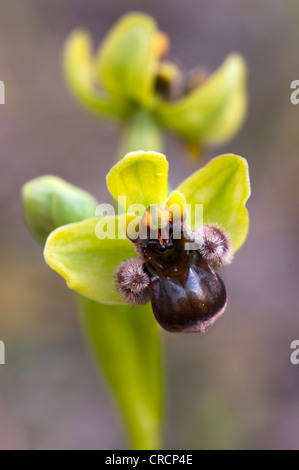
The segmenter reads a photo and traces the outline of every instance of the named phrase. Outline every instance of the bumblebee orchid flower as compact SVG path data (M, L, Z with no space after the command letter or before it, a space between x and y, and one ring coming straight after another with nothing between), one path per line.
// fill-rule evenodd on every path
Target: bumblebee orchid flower
M188 72L180 61L169 56L170 40L149 15L134 13L123 17L110 30L95 53L88 31L77 29L68 37L64 52L64 68L66 80L76 99L88 110L100 118L116 121L124 131L117 158L127 155L113 167L107 176L107 188L120 205L117 212L99 204L92 195L54 176L43 176L28 182L22 189L24 212L28 227L37 240L43 245L46 262L65 279L68 286L75 291L80 322L97 364L104 373L118 404L129 438L129 445L135 449L159 449L163 447L164 358L161 347L162 327L170 332L190 331L205 332L224 311L227 300L225 286L218 273L221 267L227 265L246 239L248 228L248 213L245 205L250 192L247 162L237 155L226 155L216 158L170 192L168 185L168 162L162 152L164 131L171 131L195 153L207 146L218 145L232 138L242 125L247 110L246 63L240 54L230 54L212 75L202 68ZM199 204L203 209L203 219L198 225L196 208ZM131 229L131 225L137 229L137 239Z
M175 191L168 195L168 163L165 156L159 153L138 151L130 153L114 166L107 176L107 186L112 196L119 201L125 201L124 210L130 210L122 215L103 215L61 227L51 233L46 243L44 254L47 263L64 278L70 288L91 299L101 303L141 305L151 301L156 320L168 331L206 331L222 313L226 305L226 292L223 282L216 271L231 261L233 255L241 246L246 239L248 228L248 213L245 205L250 193L247 161L237 155L224 155L216 158L179 185ZM194 208L197 203L203 206L203 227L194 227ZM134 238L128 229L131 223L146 230ZM158 222L154 224L157 231L157 238L151 235L152 214L156 214ZM175 221L173 205L183 209ZM138 216L131 210L137 205ZM185 207L190 207L190 213L186 214ZM176 238L175 231L183 235ZM167 224L170 231L165 236ZM195 243L195 248L190 249L190 244ZM182 223L186 217L184 231Z
M208 74L204 66L189 72L177 61L168 56L170 41L167 35L159 31L154 19L145 14L133 13L124 16L113 26L104 39L97 52L93 54L91 37L87 31L80 29L73 31L66 42L64 58L64 66L67 83L75 96L85 108L105 119L116 119L125 123L135 121L141 128L143 120L148 133L150 125L160 131L164 129L169 130L185 141L190 149L202 148L221 144L233 138L240 128L245 118L247 107L247 69L245 61L241 55L236 53L230 54L213 74Z

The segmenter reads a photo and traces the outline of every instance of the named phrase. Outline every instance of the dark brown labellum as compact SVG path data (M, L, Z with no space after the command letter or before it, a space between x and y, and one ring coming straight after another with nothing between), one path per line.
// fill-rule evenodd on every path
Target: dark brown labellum
M224 311L227 301L226 291L223 281L210 265L205 261L197 250L185 250L185 243L189 241L184 235L181 240L170 240L168 244L162 245L156 240L142 243L142 250L145 261L144 267L150 278L149 292L154 314L160 325L169 332L205 332Z
M133 240L139 257L129 259L120 264L115 274L116 283L119 291L126 302L135 305L140 305L151 301L155 317L161 326L169 332L205 332L224 311L227 301L226 289L222 280L215 270L231 261L231 247L225 231L219 227L211 225L206 225L192 233L184 222L184 217L175 220L172 213L165 209L159 208L152 216L147 210L141 222L142 230L138 238ZM152 235L151 227L153 220L156 220L156 236Z
M221 278L209 266L205 267L201 267L194 265L190 265L180 278L160 276L152 280L149 288L153 311L158 322L165 329L172 332L178 332L182 331L191 332L205 332L221 314L224 310L226 305L226 292L224 284Z

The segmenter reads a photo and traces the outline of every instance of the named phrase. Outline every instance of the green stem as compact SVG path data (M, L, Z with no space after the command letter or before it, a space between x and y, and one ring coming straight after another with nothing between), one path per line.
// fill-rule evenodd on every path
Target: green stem
M163 152L163 135L160 127L156 120L155 116L147 110L139 110L131 116L130 120L126 123L120 148L117 156L119 161L126 154L130 152L139 150L150 151Z
M155 450L161 448L161 443L163 412L163 385L164 373L161 349L161 340L159 328L149 305L136 308L125 305L121 306L100 304L84 297L78 296L78 301L81 323L92 352L100 369L104 374L122 416L124 427L127 431L130 447L137 450Z

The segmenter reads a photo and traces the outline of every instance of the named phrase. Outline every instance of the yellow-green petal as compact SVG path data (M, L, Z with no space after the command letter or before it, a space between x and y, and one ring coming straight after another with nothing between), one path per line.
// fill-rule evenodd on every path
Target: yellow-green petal
M246 114L247 106L247 90L246 86L247 78L247 66L242 56L238 54L230 54L221 66L207 81L200 85L194 90L181 100L171 103L162 102L157 112L162 122L173 131L177 133L190 142L198 142L209 145L219 144L232 138L237 132L243 123Z
M118 230L119 228L118 219L114 217L106 217L106 223L115 227L115 239L100 239L96 236L97 226L103 220L98 218L89 219L76 223L63 226L51 233L47 240L44 253L45 259L49 266L56 271L66 280L67 284L70 288L91 299L102 303L111 304L123 304L116 290L114 279L114 272L119 263L125 259L136 255L134 247L125 237L118 239Z
M155 37L157 29L154 21L150 16L139 13L127 14L119 20L110 31L103 43L98 56L97 65L98 76L104 85L114 96L126 98L141 103L147 103L151 95L156 67L157 59L156 54Z
M89 33L84 30L76 29L69 37L66 43L64 53L64 70L66 79L69 86L74 95L85 108L94 113L107 118L123 118L127 116L129 109L129 105L123 101L117 100L106 93L98 89L95 84L95 63L92 54L92 42Z
M204 167L185 180L177 189L185 195L187 203L191 205L194 212L194 204L203 204L203 218L204 224L213 223L225 228L230 236L234 251L238 250L244 242L247 236L249 224L249 218L246 203L250 195L250 185L247 161L242 157L235 155L224 155L214 159Z
M126 197L127 209L134 204L139 204L147 208L152 204L156 204L160 205L164 203L167 198L168 192L168 163L165 156L159 153L153 152L136 151L128 154L110 170L107 176L107 187L111 194L116 200L120 197Z

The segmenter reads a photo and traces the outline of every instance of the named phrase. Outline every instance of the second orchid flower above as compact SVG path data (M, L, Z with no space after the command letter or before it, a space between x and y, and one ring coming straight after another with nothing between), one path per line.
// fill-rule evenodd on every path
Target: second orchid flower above
M131 13L120 19L111 29L96 53L93 53L91 37L87 31L78 29L71 34L66 44L64 58L65 75L72 92L85 108L103 118L119 120L126 124L131 120L136 120L139 133L144 127L151 140L151 146L155 147L153 139L159 139L157 130L167 129L174 133L186 143L190 149L194 150L221 144L233 138L240 128L245 118L247 107L247 68L243 57L236 53L230 54L219 68L211 75L204 66L189 71L184 67L183 62L169 55L170 41L167 35L159 31L153 17L139 13ZM151 135L149 130L151 126L155 128Z

